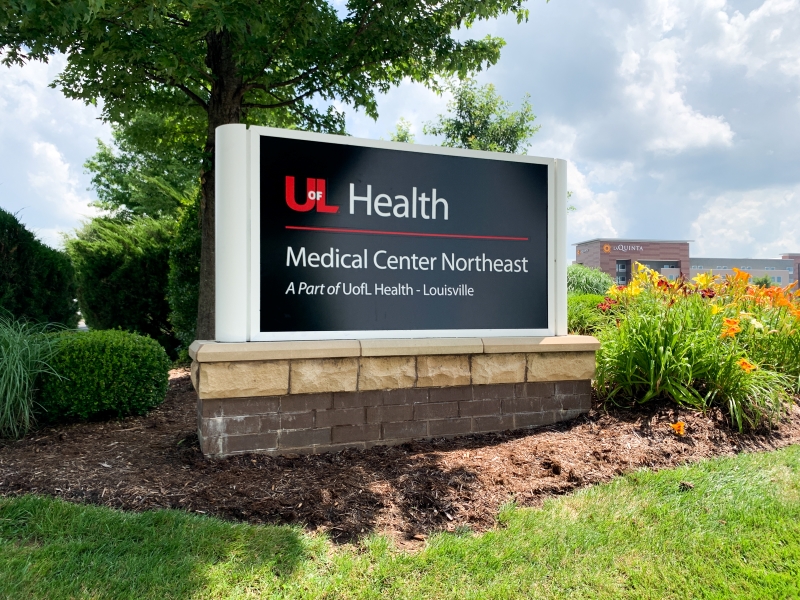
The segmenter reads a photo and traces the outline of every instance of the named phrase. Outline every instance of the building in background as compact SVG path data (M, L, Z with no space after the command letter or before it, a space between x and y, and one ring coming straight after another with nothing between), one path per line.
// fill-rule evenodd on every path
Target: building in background
M785 253L780 257L785 260L791 260L793 264L793 271L795 276L794 281L800 283L800 253Z
M690 279L703 272L712 272L719 275L733 274L733 268L747 272L754 278L768 276L775 285L784 286L798 281L800 265L800 254L783 254L781 259L704 258L690 257L689 246L690 240L644 240L622 239L594 239L576 244L576 263L600 269L610 275L618 284L623 285L628 283L637 262L642 264L672 280L682 277Z
M794 264L792 260L776 259L748 259L716 258L692 258L689 278L693 278L700 273L709 272L720 275L734 274L733 267L748 273L754 278L769 277L772 283L778 286L783 286L796 281Z
M682 275L689 276L690 268L689 240L639 240L617 239L594 239L576 244L576 263L600 269L609 274L618 284L623 285L630 281L631 273L637 262L645 265L671 279L676 279Z

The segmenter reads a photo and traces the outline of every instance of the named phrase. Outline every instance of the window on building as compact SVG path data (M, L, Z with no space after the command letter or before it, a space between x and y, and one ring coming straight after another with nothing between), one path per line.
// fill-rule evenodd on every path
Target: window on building
M793 267L788 267L785 269L789 272L787 273L793 274Z
M722 270L728 269L730 267L726 266L718 266L715 268Z
M775 267L764 267L764 270L769 271L774 271L775 269Z
M776 277L777 283L782 283L782 276L778 276Z
M617 264L617 271L620 272L626 272L626 265L624 264Z
M617 279L617 284L621 285L625 285L626 283L626 277L624 276L618 276Z

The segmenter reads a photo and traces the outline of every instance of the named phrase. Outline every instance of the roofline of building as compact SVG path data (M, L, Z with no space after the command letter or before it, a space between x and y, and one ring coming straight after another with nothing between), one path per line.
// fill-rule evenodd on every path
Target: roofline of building
M571 244L575 246L595 242L637 242L660 243L691 243L696 240L670 240L648 239L633 239L611 238L597 238Z
M763 258L741 257L698 257L690 257L690 260L705 260L728 261L728 262L735 261L778 261L791 262L791 259L773 258Z

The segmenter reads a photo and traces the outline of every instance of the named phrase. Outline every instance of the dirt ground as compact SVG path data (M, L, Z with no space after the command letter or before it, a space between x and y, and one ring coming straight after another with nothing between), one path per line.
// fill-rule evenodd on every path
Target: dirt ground
M195 431L195 396L186 370L172 372L167 401L148 415L111 422L75 424L41 429L18 441L0 441L0 496L34 493L129 510L174 508L254 523L293 523L328 533L333 540L349 543L374 530L391 536L402 546L413 547L433 531L468 527L479 532L493 526L499 506L513 499L521 506L538 506L547 497L566 493L641 468L662 469L710 457L775 449L800 442L800 406L795 405L789 418L770 433L740 435L730 430L718 413L704 415L658 403L635 411L594 409L587 415L566 423L526 432L479 435L324 455L277 457L247 455L221 460L205 459L200 452ZM686 422L686 435L680 438L669 425L679 420Z

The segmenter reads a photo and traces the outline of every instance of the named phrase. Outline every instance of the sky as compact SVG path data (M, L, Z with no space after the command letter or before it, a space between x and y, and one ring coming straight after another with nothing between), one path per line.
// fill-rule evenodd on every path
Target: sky
M773 258L784 252L800 252L800 0L551 0L528 0L530 20L518 26L513 16L479 24L458 34L463 37L501 36L508 42L497 65L478 75L480 83L493 83L501 95L515 105L528 93L541 130L533 137L527 154L568 159L571 202L575 207L568 222L568 243L599 237L692 240L692 256ZM97 138L110 139L110 129L98 120L99 109L63 98L58 91L46 87L64 63L58 56L50 64L0 70L0 206L15 213L46 242L58 246L61 232L69 232L96 211L88 206L93 197L82 163L95 151ZM409 119L418 143L438 143L422 133L422 125L447 110L447 97L438 96L418 84L405 83L379 99L380 118L376 120L347 109L348 133L360 137L388 139L399 117Z

